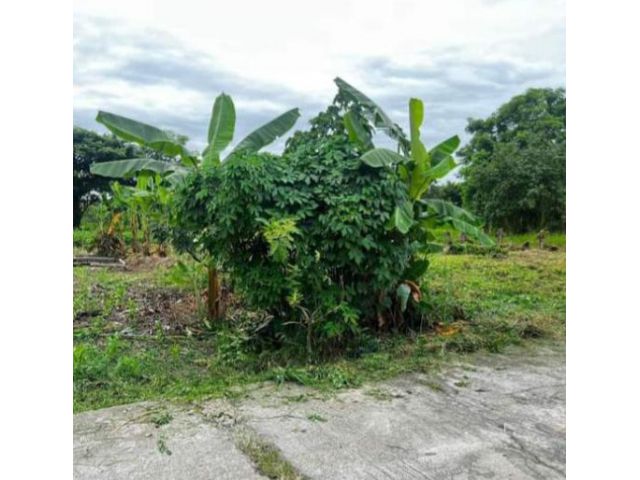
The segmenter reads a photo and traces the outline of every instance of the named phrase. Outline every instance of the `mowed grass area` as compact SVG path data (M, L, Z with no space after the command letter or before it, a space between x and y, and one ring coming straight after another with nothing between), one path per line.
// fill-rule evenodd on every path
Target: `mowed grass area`
M452 355L485 349L496 353L511 344L541 341L563 341L565 329L565 252L534 250L514 251L503 257L467 255L432 255L428 274L422 282L432 311L423 325L409 335L389 334L379 337L372 334L366 349L310 364L303 358L292 357L290 352L269 350L256 352L244 330L228 326L206 332L197 316L199 287L177 275L173 259L164 259L157 265L131 272L80 267L74 268L74 412L149 399L191 400L212 396L242 397L244 387L259 381L297 382L325 392L345 388L407 372L432 370ZM251 314L232 312L234 319Z
M505 235L502 242L503 247L517 249L527 243L533 248L538 247L538 240L536 231L526 233ZM546 247L554 247L558 249L564 249L566 246L566 234L561 232L547 232L544 239L544 243ZM450 227L442 226L432 230L437 242L444 242L447 231L454 242L458 240L460 234ZM495 233L489 236L496 241Z

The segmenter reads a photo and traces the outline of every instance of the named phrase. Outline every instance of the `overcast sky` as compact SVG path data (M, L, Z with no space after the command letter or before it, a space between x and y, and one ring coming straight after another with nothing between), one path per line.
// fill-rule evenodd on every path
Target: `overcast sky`
M223 91L231 95L236 106L237 122L234 143L255 128L290 108L300 107L302 115L295 128L306 128L308 119L327 107L337 91L332 78L340 76L378 102L397 123L406 128L408 99L415 96L425 101L425 124L421 130L428 145L455 134L464 135L467 117L486 117L508 99L530 87L556 87L565 86L565 6L563 0L397 0L393 1L307 0L230 0L224 1L76 0L74 18L74 124L103 132L94 119L99 109L124 115L189 136L191 148L202 148L214 98Z

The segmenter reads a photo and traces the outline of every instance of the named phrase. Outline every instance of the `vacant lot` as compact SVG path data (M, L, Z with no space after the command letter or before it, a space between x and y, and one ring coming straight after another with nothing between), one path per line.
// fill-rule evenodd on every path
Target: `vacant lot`
M167 398L188 400L195 398L243 395L243 386L259 381L294 382L327 391L357 386L366 381L383 379L404 372L427 372L437 368L449 356L480 350L500 351L508 345L528 341L563 341L565 329L565 251L534 250L509 252L507 256L437 255L430 257L431 265L423 283L430 298L431 314L422 327L408 335L388 334L382 337L372 335L369 343L360 349L310 363L287 350L259 349L247 325L259 323L261 313L243 311L240 300L226 291L227 319L224 324L205 329L198 313L202 305L203 283L196 266L180 264L172 257L132 262L127 270L110 270L86 267L74 267L74 411L81 411L142 400Z

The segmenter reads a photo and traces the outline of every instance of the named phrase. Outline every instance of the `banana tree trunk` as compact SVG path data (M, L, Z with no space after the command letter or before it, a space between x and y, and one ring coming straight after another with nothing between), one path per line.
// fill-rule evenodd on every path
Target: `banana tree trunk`
M130 223L132 239L131 244L132 251L137 254L140 250L138 242L138 226L137 215L136 211L132 209L130 213Z
M209 265L208 270L208 296L207 311L209 320L219 320L221 316L221 307L220 284L218 272L215 265Z

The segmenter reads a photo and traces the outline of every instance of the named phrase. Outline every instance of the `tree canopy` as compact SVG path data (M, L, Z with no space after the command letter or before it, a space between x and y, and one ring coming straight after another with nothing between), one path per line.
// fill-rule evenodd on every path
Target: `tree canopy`
M90 164L135 157L136 147L125 143L112 135L103 135L78 127L74 127L73 132L73 222L74 228L79 226L84 210L92 201L91 192L104 192L109 190L110 179L90 174Z
M530 89L526 93L514 97L486 119L470 119L466 130L473 135L470 142L459 152L466 166L462 169L464 202L467 206L486 220L489 226L517 232L545 228L556 230L565 228L565 180L566 108L565 89Z

